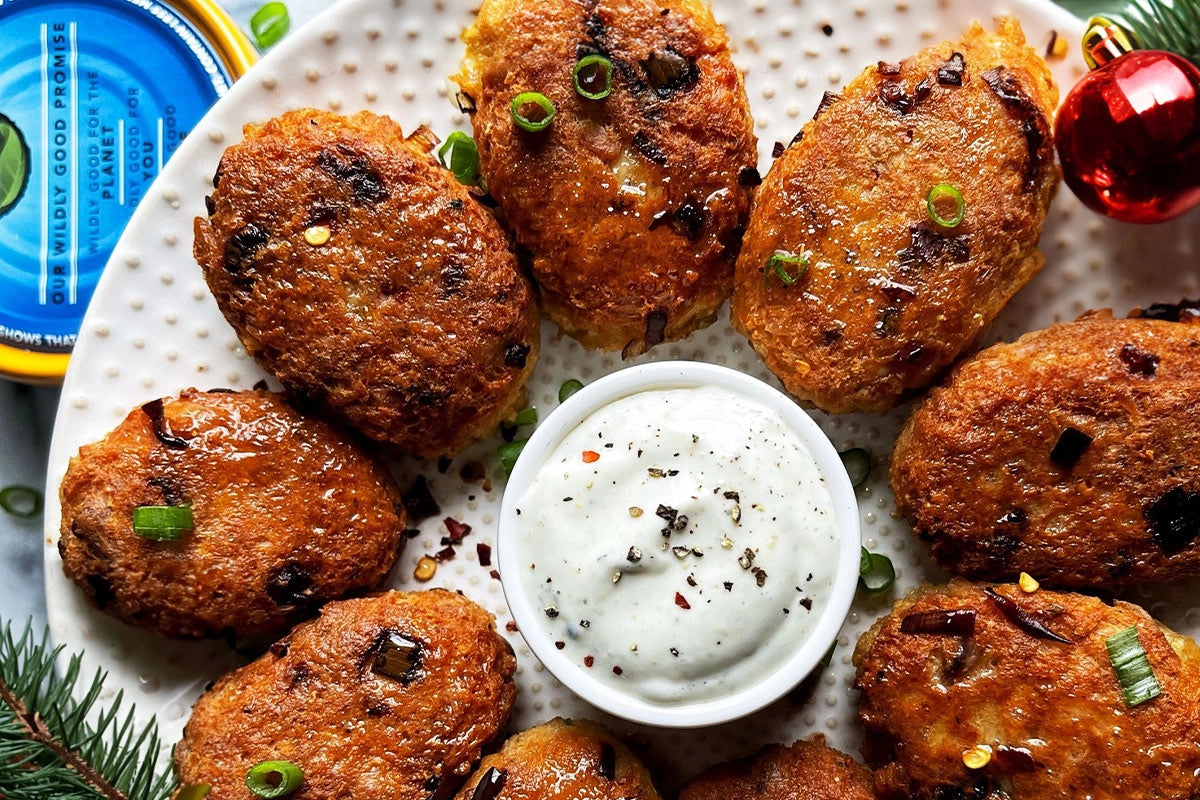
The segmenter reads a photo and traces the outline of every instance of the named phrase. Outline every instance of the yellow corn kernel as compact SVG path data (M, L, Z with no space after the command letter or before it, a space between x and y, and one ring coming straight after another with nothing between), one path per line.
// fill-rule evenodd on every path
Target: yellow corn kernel
M307 228L304 232L304 238L311 246L321 246L327 243L331 237L331 229L327 226L319 225Z
M1019 585L1022 590L1027 593L1034 593L1041 587L1037 580L1027 573L1021 572L1019 576Z
M428 581L436 574L437 568L437 563L434 559L427 557L422 557L418 562L414 572L414 578L419 581L424 582Z
M967 768L974 770L982 769L990 762L992 755L992 749L989 745L979 744L963 752L962 757L962 761Z

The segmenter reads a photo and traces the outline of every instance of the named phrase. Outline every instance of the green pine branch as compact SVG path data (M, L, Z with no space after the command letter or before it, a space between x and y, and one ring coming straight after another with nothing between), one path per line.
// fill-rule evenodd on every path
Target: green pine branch
M162 800L170 795L175 785L173 776L155 771L160 741L155 723L139 729L134 723L134 707L122 713L123 692L103 709L97 703L107 674L98 670L79 701L75 690L80 678L81 655L72 655L62 676L53 669L63 647L50 647L47 630L38 640L28 622L19 636L14 638L11 624L5 622L0 633L0 800Z

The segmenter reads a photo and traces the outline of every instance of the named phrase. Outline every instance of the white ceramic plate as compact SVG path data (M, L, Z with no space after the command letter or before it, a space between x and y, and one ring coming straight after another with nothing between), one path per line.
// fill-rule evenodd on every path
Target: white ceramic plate
M192 218L204 214L204 197L223 148L239 139L242 126L303 105L349 113L364 108L392 115L408 131L426 123L443 136L453 128L470 128L448 97L445 77L455 71L462 49L458 33L469 23L474 0L345 0L288 39L242 79L190 135L153 186L118 245L86 317L65 383L49 462L46 519L46 588L52 636L70 649L85 651L84 667L109 669L108 693L123 689L144 715L156 714L168 743L177 740L191 703L205 683L240 661L223 643L165 642L92 611L63 576L55 546L59 521L56 486L79 445L101 438L137 404L190 386L246 388L262 377L219 313L191 256ZM814 111L824 90L836 90L867 65L900 58L935 41L956 36L972 19L1016 12L1035 46L1044 47L1053 28L1077 43L1083 24L1044 0L716 0L717 17L727 26L746 77L765 173L774 140L788 141ZM1064 187L1055 203L1042 243L1048 262L1042 274L1018 295L990 334L1004 340L1099 306L1112 306L1121 315L1133 305L1197 294L1200 233L1196 215L1165 225L1142 229L1110 222L1087 212ZM787 741L821 730L838 746L854 752L859 744L850 654L857 635L888 607L890 598L855 602L834 660L807 699L786 699L742 722L700 731L639 730L645 753L668 784L716 760L745 753L768 741ZM486 441L460 457L444 476L432 464L398 463L401 482L424 470L445 512L475 529L457 559L443 564L431 585L459 589L497 615L500 630L511 620L498 583L477 562L472 542L492 542L503 480L493 454L497 441ZM891 556L898 570L897 594L925 579L941 579L903 521L895 518L885 479L887 454L907 408L883 416L815 416L838 447L864 446L876 459L872 482L859 493L865 545ZM589 380L620 367L618 356L586 352L547 323L543 325L543 355L530 387L530 398L545 412L553 408L559 383L571 377ZM519 655L519 695L513 722L518 729L558 715L601 717L548 676L515 632L508 634ZM651 358L691 358L729 365L776 383L758 358L725 319L683 342L658 348ZM1131 596L1176 629L1200 634L1200 584ZM411 575L416 559L439 548L441 518L426 521L395 573L395 587L418 588ZM491 490L459 480L459 466L472 458L488 464ZM1083 72L1075 45L1065 60L1052 63L1064 92Z

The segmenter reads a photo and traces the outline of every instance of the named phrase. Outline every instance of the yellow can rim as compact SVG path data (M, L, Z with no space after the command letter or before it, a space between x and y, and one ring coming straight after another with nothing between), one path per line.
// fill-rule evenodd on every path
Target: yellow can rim
M229 15L213 0L165 0L192 24L215 49L234 81L238 79L257 61L257 51L246 36L237 26ZM0 343L0 377L25 383L40 385L59 385L65 375L71 353L47 353L24 350Z

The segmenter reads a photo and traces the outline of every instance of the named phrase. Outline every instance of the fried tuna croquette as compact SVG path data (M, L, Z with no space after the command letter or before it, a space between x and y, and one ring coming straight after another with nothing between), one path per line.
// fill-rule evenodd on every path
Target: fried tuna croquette
M1140 608L1120 601L1110 606L1093 597L1042 590L1027 594L1015 585L989 587L956 580L947 586L920 588L896 604L892 611L861 637L854 656L860 700L859 718L881 748L881 762L888 764L879 775L917 800L956 798L1047 800L1054 798L1108 800L1189 800L1200 795L1200 649L1191 641L1161 627ZM1134 707L1128 706L1106 646L1106 638L1134 626L1163 693Z
M394 121L365 112L348 117L309 109L289 112L259 127L248 126L244 142L230 147L220 161L208 220L195 220L195 254L222 311L250 354L287 386L374 439L390 442L421 456L449 455L489 432L521 404L524 383L533 369L539 341L536 300L498 223L428 154L430 135L421 131L405 140Z
M1200 573L1200 319L1187 323L1153 319L1115 319L1103 311L988 348L962 364L910 417L893 451L890 476L898 505L943 568L972 577L997 579L1024 571L1053 585L1110 589L1139 581L1172 581Z
M456 800L478 800L482 798L500 798L510 800L660 800L647 768L623 744L604 728L590 721L555 719L507 739L499 752L485 757L476 772L458 794Z
M770 744L748 758L712 767L691 780L681 791L679 800L728 800L733 797L742 800L874 800L871 772L849 756L827 746L823 735L818 734L809 740L799 741L789 746Z
M220 679L197 702L175 755L180 785L210 784L209 800L243 800L249 796L245 786L246 773L259 762L289 760L303 771L304 780L290 800L375 800L424 800L450 797L480 757L482 749L506 727L515 695L515 660L510 645L495 632L492 615L456 593L438 589L412 593L388 592L377 596L328 604L317 619L299 626L257 660Z
M404 514L399 493L387 469L345 434L316 419L300 415L278 395L267 391L201 392L191 389L172 399L156 400L134 410L104 440L82 447L70 464L60 487L62 518L58 547L66 573L98 608L124 621L170 637L255 636L275 632L312 613L323 602L377 586L387 575L403 545ZM156 541L134 532L133 515L138 506L189 506L194 527L177 541Z
M830 412L884 411L929 385L973 343L1011 297L1040 269L1044 259L1035 248L1058 180L1049 122L1058 98L1049 70L1026 41L1016 19L1002 18L994 35L975 23L959 41L935 45L902 62L867 68L838 95L827 93L815 117L774 164L758 192L736 272L731 319L793 395ZM926 205L930 191L948 183L965 199L962 223L946 230L934 222ZM938 216L949 223L953 213L937 206Z
M484 177L521 243L533 253L532 267L547 315L585 345L635 355L664 340L678 339L711 322L731 290L732 270L758 173L755 135L741 76L731 59L726 35L703 0L484 0L475 24L465 34L466 56L456 80L475 109L472 116ZM611 94L598 101L577 94L572 74L580 60L594 54L611 60ZM519 93L541 92L557 110L547 129L531 133L516 126L510 106Z

